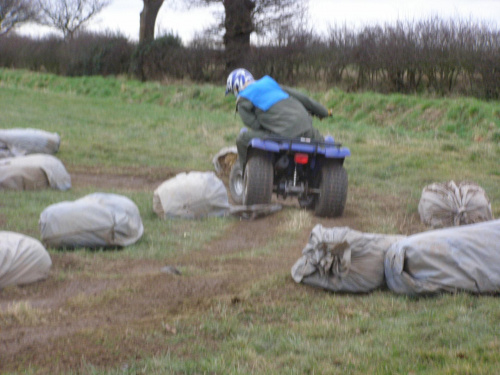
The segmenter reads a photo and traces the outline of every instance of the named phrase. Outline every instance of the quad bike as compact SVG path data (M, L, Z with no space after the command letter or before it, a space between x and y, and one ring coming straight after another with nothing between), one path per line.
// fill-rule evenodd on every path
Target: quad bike
M255 138L251 140L248 147L247 161L243 171L239 162L235 162L230 172L229 185L231 195L235 203L244 205L265 204L270 204L273 192L282 197L297 196L301 208L314 209L316 216L337 217L342 215L346 203L348 184L348 177L343 165L345 157L350 156L350 150L335 142L332 136L326 136L324 142L313 141L308 138L291 139L278 136L271 136L264 138Z

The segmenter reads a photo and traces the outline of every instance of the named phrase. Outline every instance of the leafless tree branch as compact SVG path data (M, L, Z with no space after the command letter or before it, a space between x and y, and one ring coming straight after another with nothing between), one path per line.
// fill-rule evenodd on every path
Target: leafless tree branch
M6 34L18 25L24 23L36 20L38 12L38 7L29 0L0 0L0 36Z
M102 9L110 4L112 0L36 0L40 10L40 16L39 23L48 26L53 27L59 30L63 33L65 40L71 40L77 31L81 29L85 24L99 13Z

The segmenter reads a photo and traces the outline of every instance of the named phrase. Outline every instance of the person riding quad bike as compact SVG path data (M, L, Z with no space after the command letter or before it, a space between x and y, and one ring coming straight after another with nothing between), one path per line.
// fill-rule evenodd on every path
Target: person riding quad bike
M226 87L226 95L233 93L236 98L236 109L248 130L240 132L236 141L239 162L242 169L244 169L247 157L247 148L250 141L254 138L263 138L270 135L277 135L289 138L308 138L315 141L321 141L325 139L318 130L313 127L311 114L321 119L331 115L331 110L327 110L323 105L294 89L280 85L272 78L267 75L256 81L253 76L248 70L240 68L233 71L229 74Z

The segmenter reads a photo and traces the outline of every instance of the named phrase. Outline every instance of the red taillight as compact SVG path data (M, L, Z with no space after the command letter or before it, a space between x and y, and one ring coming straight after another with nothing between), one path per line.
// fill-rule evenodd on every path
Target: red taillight
M308 154L300 153L296 153L294 156L294 160L296 164L306 164L308 163L308 159L309 155Z

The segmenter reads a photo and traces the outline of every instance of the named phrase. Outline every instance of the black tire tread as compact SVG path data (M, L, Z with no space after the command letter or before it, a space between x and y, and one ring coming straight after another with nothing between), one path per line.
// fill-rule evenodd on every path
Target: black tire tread
M337 160L325 160L321 170L321 180L319 188L320 192L317 198L315 209L315 215L323 217L338 217L342 215L344 210L347 198L348 182L348 178L347 173L342 164Z
M243 204L245 205L262 204L267 204L271 203L273 188L273 180L274 170L270 156L266 151L255 149L249 151L244 174L244 191Z

